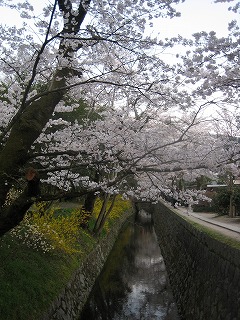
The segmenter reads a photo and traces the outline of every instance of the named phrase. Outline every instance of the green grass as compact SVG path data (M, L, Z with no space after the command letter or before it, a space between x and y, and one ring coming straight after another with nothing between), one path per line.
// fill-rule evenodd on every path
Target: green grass
M207 227L200 224L192 221L193 220L186 218L188 217L184 217L180 216L184 219L194 227L200 231L205 233L211 237L221 242L237 249L240 249L240 241L234 239L223 234L222 233L212 229L212 228Z
M80 254L68 255L61 252L53 252L45 253L33 250L20 243L15 239L7 235L0 240L1 247L0 248L1 259L0 266L0 301L1 319L7 320L22 319L37 319L43 311L48 307L50 302L54 299L71 277L72 272L78 267L82 257Z
M37 251L27 246L20 240L16 237L7 234L0 239L0 320L34 320L39 319L44 312L47 311L52 302L60 293L70 279L73 273L84 259L94 247L96 245L97 239L92 236L85 230L79 228L78 244L80 251L69 254L61 250L56 250L44 253L43 251ZM58 210L56 215L63 216L70 214L72 209ZM125 208L121 208L119 215L123 214Z
M217 240L230 246L235 248L240 249L240 242L217 231L211 229L207 227L206 227L194 222L191 222L191 224L199 230L206 233L207 234L213 238Z

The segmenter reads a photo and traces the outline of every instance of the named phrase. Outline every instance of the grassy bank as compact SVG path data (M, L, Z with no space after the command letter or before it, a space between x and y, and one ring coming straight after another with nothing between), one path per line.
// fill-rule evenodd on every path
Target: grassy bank
M204 226L195 222L188 220L194 227L203 232L207 234L213 238L223 243L235 248L240 249L240 242L222 234L223 233L214 230L210 228Z
M182 216L181 214L180 217L185 220L190 224L194 226L198 230L207 234L211 237L223 243L235 248L240 249L240 242L217 231L212 229L212 228L204 226L202 224L192 221L192 220ZM178 214L176 211L175 212Z
M21 226L6 235L0 239L0 320L36 320L48 308L51 302L61 291L70 279L72 274L79 266L86 256L94 247L97 241L88 230L80 228L79 222L76 227L76 219L79 218L79 208L73 209L60 209L55 208L49 213L50 218L46 216L47 226L44 222L44 214L40 219L34 212L23 222ZM116 203L115 209L110 216L103 233L111 232L111 227L114 220L119 219L126 210L130 208L130 203L119 198ZM95 213L93 217L90 221L91 226L94 222L94 218L97 214L101 201L97 201L95 209Z

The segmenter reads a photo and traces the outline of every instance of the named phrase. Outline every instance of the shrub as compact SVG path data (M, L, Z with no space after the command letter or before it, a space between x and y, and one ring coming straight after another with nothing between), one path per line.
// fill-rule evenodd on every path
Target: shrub
M193 205L192 208L194 212L216 212L217 208L216 210L216 207L215 207L211 205L212 206L207 205L209 206L205 205Z
M62 250L66 253L80 252L80 246L79 242L80 232L80 226L85 218L84 214L80 216L80 207L63 213L58 209L58 214L54 213L58 208L50 207L47 211L44 210L45 206L45 203L38 203L33 207L32 211L27 214L22 223L11 231L12 236L16 237L29 247L38 250L45 252L53 250Z

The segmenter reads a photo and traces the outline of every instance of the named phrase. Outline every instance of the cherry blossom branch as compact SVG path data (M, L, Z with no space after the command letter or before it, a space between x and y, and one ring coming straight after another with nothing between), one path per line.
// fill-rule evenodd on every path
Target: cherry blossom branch
M166 168L164 169L152 167L144 167L146 166L136 167L135 170L138 172L144 172L161 173L178 172L191 170L208 169L208 167L207 166L202 164L202 165L187 167L182 167ZM132 172L131 170L129 173L131 172L134 173L134 169Z
M55 1L54 6L52 12L49 24L48 23L48 28L46 33L45 40L37 54L32 70L31 76L28 82L24 91L21 104L17 112L7 126L2 132L0 136L0 143L4 139L7 134L12 127L19 119L22 113L26 108L28 104L26 102L31 88L36 76L37 72L37 68L39 64L40 60L41 57L47 45L59 35L56 35L53 37L49 39L48 38L50 32L50 28L52 23L55 10L56 6L56 0Z
M99 80L99 75L89 79L77 82L73 84L68 85L51 90L46 91L36 95L30 99L28 100L26 104L28 105L42 97L47 95L51 93L57 93L55 92L65 91L69 89L73 88L80 85L91 84L97 83L121 87L126 87L138 90L140 93L141 91L139 87L139 86L134 85L127 83L119 83L111 81L105 80ZM112 71L110 71L101 75L101 76L105 76L110 73L112 73ZM149 86L149 83L146 83L142 85L144 86L145 85ZM162 94L158 92L159 95L163 95Z

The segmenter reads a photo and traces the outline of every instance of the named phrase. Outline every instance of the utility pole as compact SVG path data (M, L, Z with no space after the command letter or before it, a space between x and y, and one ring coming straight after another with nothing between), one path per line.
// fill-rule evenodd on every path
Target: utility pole
M233 199L234 191L233 185L234 187L233 180L233 176L231 172L230 175L229 186L230 194L229 209L229 217L235 217L235 208Z

